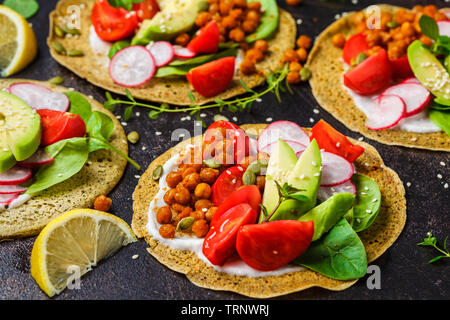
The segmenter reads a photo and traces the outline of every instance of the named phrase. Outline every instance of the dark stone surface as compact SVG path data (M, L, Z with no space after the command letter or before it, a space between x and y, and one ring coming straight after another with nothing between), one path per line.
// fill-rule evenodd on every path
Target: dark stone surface
M285 296L280 299L448 299L450 295L450 261L444 261L431 265L426 262L437 254L431 249L416 246L431 229L441 242L450 232L450 204L449 189L444 189L443 184L449 181L450 158L448 153L417 150L383 145L373 141L369 141L381 154L386 164L397 172L405 184L408 209L408 216L405 229L393 246L381 257L373 263L381 268L381 290L369 290L366 284L368 276L361 279L352 287L342 292L334 292L316 288ZM184 275L172 271L159 263L146 252L146 242L140 241L123 249L81 279L81 290L65 290L57 299L243 299L240 295L203 289L191 284ZM262 103L256 103L250 113L223 113L230 118L236 115L238 124L264 122L268 116L275 120L290 119L303 126L311 126L310 117L315 122L323 118L344 134L358 139L360 135L351 131L318 106L307 84L294 87L295 95L283 94L283 100L280 105L272 95L264 96ZM35 237L16 241L0 243L0 299L48 299L30 276L29 258ZM141 112L140 117L133 116L124 128L128 132L137 130L141 137L139 144L130 146L130 153L145 169L153 159L175 143L170 141L171 131L177 128L187 128L192 134L194 126L192 121L179 121L185 114L162 115L157 121L148 118L144 109L136 110ZM48 34L48 14L54 8L56 1L39 1L41 6L37 15L30 19L39 41L39 56L26 70L14 76L44 81L58 75L65 77L64 85L92 95L99 101L104 101L104 91L75 76L65 68L60 66L50 57L45 40ZM304 0L302 6L286 8L296 17L303 20L298 32L313 36L318 35L323 28L333 21L336 14L361 8L377 2L360 0L357 5ZM132 166L128 166L122 180L110 195L113 200L112 212L130 223L132 215L131 195L136 185L138 173ZM400 0L388 2L393 4L406 5L436 3L441 7L445 6L445 1L421 1ZM214 111L209 111L204 119L207 124L211 124ZM140 255L136 261L130 258L136 254ZM286 9L285 1L279 1L282 7ZM314 107L321 111L317 114L313 112ZM121 114L123 110L117 109L115 114ZM155 135L156 130L163 133L159 136ZM442 175L442 179L437 178L438 173ZM443 161L446 167L439 165ZM406 182L412 183L408 188Z

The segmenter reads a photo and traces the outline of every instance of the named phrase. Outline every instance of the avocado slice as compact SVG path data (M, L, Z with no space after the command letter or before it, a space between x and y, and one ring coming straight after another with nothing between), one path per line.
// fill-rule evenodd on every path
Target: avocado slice
M40 144L41 132L40 116L22 100L15 96L0 90L0 172L6 171L14 165L16 161L21 161L30 157L38 148Z
M208 2L205 0L166 0L160 2L161 11L158 12L152 19L144 20L138 32L132 41L131 45L147 45L150 41L169 40L177 36L178 34L190 31L194 25L196 16L200 11L204 11L208 9Z
M446 105L450 105L450 75L440 62L420 41L416 40L408 48L408 59L414 74L424 86L438 98L439 103Z

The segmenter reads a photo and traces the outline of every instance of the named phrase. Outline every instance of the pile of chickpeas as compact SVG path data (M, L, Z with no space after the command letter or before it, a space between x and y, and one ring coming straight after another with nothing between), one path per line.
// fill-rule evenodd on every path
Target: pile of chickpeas
M363 11L357 13L352 17L351 22L356 28L356 33L365 33L367 41L371 49L367 53L369 56L374 54L382 48L386 50L388 55L391 60L399 59L406 55L408 46L417 39L427 46L431 46L432 40L423 34L419 22L422 15L429 16L437 21L442 20L448 20L447 16L434 5L429 5L425 6L417 5L410 11L403 8L398 11L393 15L386 12L381 13L379 29L369 29L367 22L367 17ZM332 41L335 46L341 48L345 46L346 40L344 35L339 33L333 36Z
M300 35L296 41L297 49L289 49L284 52L283 62L289 63L289 71L287 77L288 83L293 84L308 80L307 77L301 75L303 67L302 63L306 62L308 55L308 51L311 47L312 43L312 39L305 35Z

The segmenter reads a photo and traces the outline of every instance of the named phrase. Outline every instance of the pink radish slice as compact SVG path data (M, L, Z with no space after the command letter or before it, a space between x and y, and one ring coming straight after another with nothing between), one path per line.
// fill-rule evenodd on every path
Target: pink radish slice
M249 138L249 155L252 156L256 156L258 152L257 147L257 140L253 138Z
M25 192L28 189L25 187L23 187L19 185L0 185L0 195L12 194L16 194Z
M32 108L37 110L42 109L47 109L60 111L64 112L69 109L70 102L68 98L65 94L53 91L43 86L32 83L15 83L8 88L8 92L20 98L25 102Z
M319 188L317 197L321 202L325 201L329 198L338 193L349 193L356 194L356 188L354 184L350 181L331 187L321 187Z
M0 185L16 185L21 184L27 181L31 178L32 174L32 170L31 169L18 166L16 166L2 173L0 173Z
M0 194L0 204L9 204L20 196L19 195L18 193L14 194Z
M277 121L272 123L266 128L262 131L258 139L258 150L261 150L265 147L273 143L278 141L280 139L297 142L305 146L308 146L310 142L310 139L307 133L299 126L293 122L289 121Z
M32 168L39 167L44 165L53 161L53 158L48 155L45 151L45 149L39 148L32 156L25 160L20 162L21 167Z
M421 84L421 83L418 79L414 77L409 77L411 78L408 78L401 82L402 84L411 83L417 84Z
M428 90L420 84L408 83L400 83L402 84L395 85L388 88L383 92L381 96L386 95L394 95L400 97L404 102L406 106L406 117L408 117L419 113L428 107L432 100L432 96Z
M125 87L137 87L142 85L149 81L154 75L156 68L155 61L150 51L142 46L130 46L118 51L113 57L109 66L109 73L114 82Z
M161 67L167 65L173 58L175 54L174 48L173 47L169 42L165 41L157 41L146 47L150 51L154 58L156 67Z
M439 28L439 32L441 36L446 36L450 37L450 21L438 21L437 23Z
M174 45L176 46L173 46L174 51L174 55L178 58L186 59L189 58L193 58L196 54L195 52L187 48L178 45Z
M299 153L303 152L306 148L307 147L302 144L295 141L285 140L284 140L292 149L296 154ZM273 150L276 146L278 142L278 141L270 144L261 149L260 152L264 152L270 155L272 155Z
M373 102L371 114L365 124L369 129L374 130L378 130L387 129L395 126L405 115L406 108L405 104L401 98L397 96L391 95L383 95L374 99Z
M352 176L354 172L354 168L351 163L344 158L335 154L325 151L321 151L322 163L322 171L321 186L326 187L331 187L347 182Z

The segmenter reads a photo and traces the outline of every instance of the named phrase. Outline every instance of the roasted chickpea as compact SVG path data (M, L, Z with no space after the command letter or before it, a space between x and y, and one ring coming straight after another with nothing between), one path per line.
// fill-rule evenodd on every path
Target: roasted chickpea
M260 13L254 10L249 10L246 15L245 20L256 21L254 22L259 22L260 18Z
M242 24L242 28L245 33L251 33L257 29L258 25L259 24L255 21L251 20L245 20Z
M307 59L307 53L306 49L302 48L300 48L296 50L300 62L305 62Z
M433 17L434 15L437 11L437 7L434 5L428 5L423 8L423 13L428 16Z
M211 185L213 184L219 175L219 170L211 168L203 168L200 172L200 177L201 181Z
M243 14L243 10L241 9L234 9L230 11L229 16L232 17L237 20L241 19L241 18Z
M292 84L296 84L300 82L301 82L301 78L299 72L295 71L289 71L287 75L287 79L288 83Z
M175 188L182 180L182 175L177 172L170 172L166 177L166 181L169 187L171 188Z
M252 2L251 2L247 4L248 9L251 10L255 10L256 12L260 12L261 10L261 3L256 1Z
M109 210L111 206L112 202L112 199L109 198L104 195L100 195L95 199L93 207L96 210L103 211L105 212Z
M245 35L244 31L240 28L233 28L229 33L229 38L234 41L239 43L244 41L245 37Z
M234 0L233 3L235 7L242 8L246 8L247 6L247 0Z
M415 5L412 10L414 12L418 13L423 12L424 7L421 5Z
M175 38L175 43L178 45L182 46L186 46L189 42L190 38L189 34L185 33L183 33L179 35Z
M361 22L356 25L356 33L363 33L365 30L366 32L367 26L365 22Z
M267 153L263 152L258 152L257 157L258 160L266 160L268 161L270 157L271 156Z
M337 33L339 34L335 34L332 38L332 43L335 47L342 48L345 46L346 40L345 36L341 33Z
M164 195L163 200L164 200L166 204L170 205L170 204L174 203L174 196L176 192L176 190L174 189L169 189Z
M211 186L205 183L199 183L195 188L195 189L194 193L197 198L202 199L209 199L211 195Z
M177 185L175 194L174 195L174 200L178 203L184 205L188 204L190 202L191 198L191 196L189 190L181 183Z
M227 29L231 29L237 26L237 22L235 18L229 15L222 19L222 26Z
M435 13L433 17L434 19L434 20L438 21L445 20L443 21L448 20L447 15L442 12L439 11Z
M206 220L209 222L211 221L218 208L219 207L213 206L209 208L205 215Z
M209 226L206 221L207 220L202 219L201 220L197 220L193 223L191 228L193 233L199 238L203 238L207 234L209 230Z
M190 191L193 191L200 182L201 180L199 174L198 175L197 171L186 176L181 183L182 185Z
M180 220L186 217L190 216L190 215L193 211L193 209L192 208L187 206L188 207L185 207L182 211L177 214L177 219Z
M212 3L209 5L209 9L208 10L211 15L215 15L218 11L219 13L219 5L216 1L216 3Z
M176 212L177 213L182 212L186 207L187 206L178 203L175 203L171 204L171 206L172 210Z
M210 13L206 11L203 11L199 13L196 18L195 21L196 26L201 27L207 24L211 19L211 15Z
M310 48L312 43L312 39L309 37L305 35L301 35L297 40L296 43L299 48L309 49Z
M254 45L254 48L259 50L263 53L267 52L268 50L268 44L266 40L260 39L261 40L257 40Z
M265 176L260 175L256 177L256 186L261 190L259 191L263 191L265 186Z
M300 4L302 1L303 0L286 0L287 5L295 6Z
M240 70L243 74L247 75L255 73L257 70L256 71L256 66L254 62L248 59L244 59L241 63L240 66Z
M352 16L351 20L350 20L353 25L357 25L361 23L364 23L366 18L365 19L365 15L363 11L359 11Z
M423 35L419 38L419 42L420 41L425 45L429 47L433 44L433 43L432 39L424 35Z
M156 217L158 223L163 224L167 224L171 222L172 218L172 214L171 210L169 206L165 206L158 209Z
M401 27L401 32L404 36L405 37L410 37L415 35L415 30L413 25L409 22L404 22Z
M197 210L201 210L206 209L205 211L206 213L206 210L213 206L212 202L210 200L204 199L200 199L195 202L195 209Z
M289 62L298 61L299 59L297 52L293 49L289 49L284 52L284 58L283 58L285 62Z
M225 15L229 14L229 13L233 8L233 0L221 0L219 6L219 8L221 15L225 16Z
M197 211L193 211L190 213L190 217L193 217L195 221L196 220L205 219L205 212L204 212L201 210L195 210Z
M250 49L246 52L245 59L247 59L256 63L257 62L262 61L264 57L263 53L259 50L255 48L251 48L253 49Z
M165 224L161 226L159 230L160 235L164 238L174 238L175 234L175 228L173 225L169 224Z

